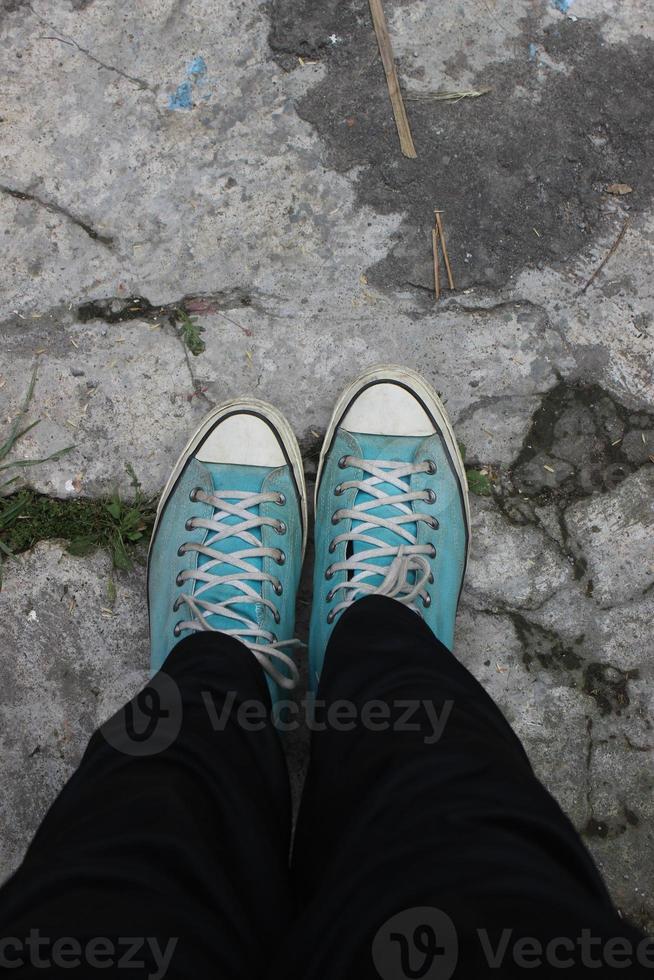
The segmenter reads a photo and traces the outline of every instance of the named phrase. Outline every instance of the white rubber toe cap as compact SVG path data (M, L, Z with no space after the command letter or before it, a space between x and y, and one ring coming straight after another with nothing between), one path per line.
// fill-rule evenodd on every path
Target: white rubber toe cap
M340 423L342 427L351 432L395 436L428 436L436 431L433 424L417 399L410 391L396 384L380 382L369 386L358 394Z
M221 420L205 440L195 455L198 460L202 462L257 466L275 468L285 464L286 460L278 439L273 430L264 419L252 414L236 413Z

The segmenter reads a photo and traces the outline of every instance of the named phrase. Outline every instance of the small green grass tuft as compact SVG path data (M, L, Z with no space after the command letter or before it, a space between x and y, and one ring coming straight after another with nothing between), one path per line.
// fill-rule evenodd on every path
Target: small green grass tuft
M6 459L13 451L20 439L40 423L40 418L25 425L26 418L33 396L37 379L37 368L35 367L22 405L12 423L7 437L0 445L0 472L12 469L25 469L46 462L60 459L63 455L72 450L74 446L65 447L43 458L31 459ZM12 557L13 550L7 540L7 534L20 517L22 503L18 496L5 496L7 489L19 480L18 474L0 483L0 589L2 585L2 564L6 558Z
M27 393L22 405L12 424L8 435L0 447L0 472L14 468L23 469L61 458L66 453L71 451L75 446L69 446L57 451L46 457L35 459L21 459L7 460L19 440L39 423L40 419L24 425L28 410L32 400L37 379L37 367L33 371ZM0 485L0 492L18 480L19 476L15 476Z
M148 540L151 533L156 511L156 500L145 497L131 464L126 464L126 469L131 478L132 485L135 490L134 500L130 502L123 501L116 492L109 501L99 501L99 513L86 533L79 534L71 538L68 549L70 553L79 556L88 554L100 547L106 547L111 554L114 567L118 570L128 571L134 566L130 553L138 543Z
M197 356L206 350L206 345L201 338L204 328L197 322L197 318L188 314L185 310L178 308L175 312L175 321L178 326L180 335L185 345L194 356Z
M473 469L468 469L466 472L468 487L471 493L480 496L490 496L492 493L492 484L487 474L481 472Z
M117 492L110 500L60 500L39 494L30 489L21 489L11 494L6 490L20 478L16 476L0 484L0 589L2 585L2 561L28 549L40 540L59 538L69 541L69 552L78 555L87 554L102 546L109 549L115 569L128 570L132 568L137 544L149 539L156 512L156 500L145 495L132 466L128 463L126 467L134 493L133 501L123 501ZM26 424L26 417L35 389L37 373L35 368L26 396L5 440L0 445L0 472L16 467L23 469L60 458L74 447L69 446L41 459L7 459L23 436L38 424L39 420Z

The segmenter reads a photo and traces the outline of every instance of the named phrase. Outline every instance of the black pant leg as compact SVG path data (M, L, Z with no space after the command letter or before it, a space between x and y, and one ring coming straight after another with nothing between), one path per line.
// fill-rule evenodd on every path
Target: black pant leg
M514 961L523 957L537 975L576 975L587 967L597 976L597 943L582 954L585 928L604 938L624 937L636 945L642 937L618 918L594 863L571 824L533 773L522 746L495 704L461 663L437 641L419 617L391 599L374 597L357 601L341 618L331 638L318 694L317 724L326 721L326 731L314 731L310 764L296 832L293 866L298 898L304 910L292 934L276 975L306 980L404 976L449 977L452 955L459 962L455 976L524 976L527 968ZM508 932L507 947L499 969L489 966L485 949L495 950ZM542 966L537 965L538 954L514 945L519 937L533 937L543 945ZM441 910L443 917L412 911L422 906ZM568 941L546 950L547 943L559 936ZM436 972L422 972L432 953ZM404 916L383 930L383 924L400 912ZM573 969L556 965L574 956ZM388 705L389 722L383 722L383 706ZM341 698L355 708L336 705ZM402 730L408 722L419 730Z
M52 941L38 950L41 960L51 955L54 937L76 937L86 950L89 940L106 937L116 946L113 958L105 949L82 954L80 968L73 968L74 947L60 973L68 977L96 975L95 962L112 960L114 967L96 969L102 977L162 976L170 952L173 958L165 971L166 978L255 978L262 975L291 914L288 872L290 800L287 772L279 737L269 722L270 700L262 670L246 648L232 638L203 632L181 642L146 689L93 736L80 765L47 814L20 868L0 892L0 959L7 968L22 955L25 969L13 969L14 976L44 976L26 945L31 929ZM120 937L156 938L159 955L148 941L130 953ZM144 962L142 967L118 963L119 957ZM238 711L250 700L246 716L238 718ZM221 717L222 708L231 706L228 721Z

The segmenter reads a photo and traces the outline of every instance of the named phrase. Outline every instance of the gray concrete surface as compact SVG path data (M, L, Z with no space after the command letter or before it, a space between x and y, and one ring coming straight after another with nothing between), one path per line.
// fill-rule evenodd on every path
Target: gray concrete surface
M575 0L565 15L547 0L465 0L453 6L417 0L386 0L405 93L417 146L416 162L400 157L366 3L232 0L148 0L129 6L106 0L1 0L0 25L3 90L0 94L0 217L4 243L0 312L0 421L14 417L36 362L40 370L33 410L43 421L25 437L20 453L40 456L74 442L74 453L30 471L31 486L47 494L99 496L130 487L123 464L132 462L147 491L158 491L188 432L213 402L246 390L278 403L288 414L305 448L309 473L333 400L354 371L381 360L400 361L422 369L443 394L470 461L492 473L495 494L474 500L474 548L457 634L457 652L495 696L521 736L540 775L585 836L622 911L654 929L652 617L654 569L653 123L654 17L645 0ZM5 568L2 615L2 768L0 872L14 869L43 811L77 760L90 731L142 679L148 657L142 571L119 577L114 612L106 613L107 557L71 558L58 543L44 543ZM434 207L442 208L458 289L435 306L431 295L429 230ZM184 301L198 309L208 349L196 358L186 351L166 313ZM431 91L491 87L484 97L447 104L423 98ZM289 745L294 787L299 788L307 741ZM620 245L591 285L583 289L629 219ZM633 188L623 196L607 190L617 182ZM307 584L303 585L301 623L306 624Z

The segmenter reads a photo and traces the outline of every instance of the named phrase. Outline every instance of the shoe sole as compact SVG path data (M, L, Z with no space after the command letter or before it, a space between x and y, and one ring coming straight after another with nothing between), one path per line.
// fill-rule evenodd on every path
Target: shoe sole
M316 478L314 505L317 513L317 503L323 467L326 457L330 450L336 430L353 401L365 389L376 382L388 382L400 385L416 397L432 420L444 441L455 470L464 507L467 529L467 542L466 561L470 550L470 513L469 494L464 464L453 429L441 400L433 387L417 372L405 367L390 365L378 365L370 368L347 387L338 399L323 441Z
M198 428L190 438L178 459L160 497L150 543L150 552L161 516L180 476L189 459L193 456L206 437L224 418L239 413L255 414L270 424L278 439L292 470L300 501L302 528L302 561L305 555L308 531L307 496L302 457L297 439L288 421L274 406L257 399L234 399L216 406L203 420Z

